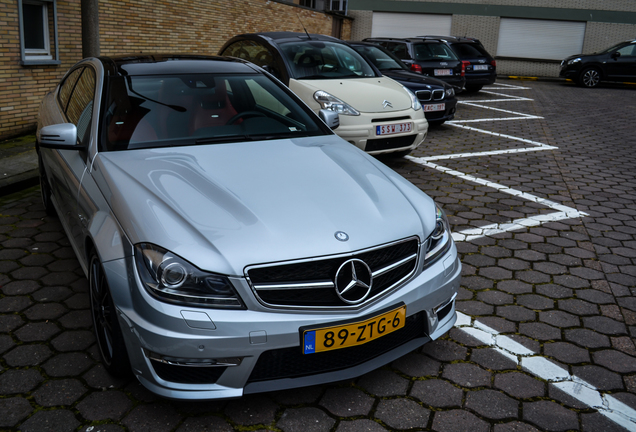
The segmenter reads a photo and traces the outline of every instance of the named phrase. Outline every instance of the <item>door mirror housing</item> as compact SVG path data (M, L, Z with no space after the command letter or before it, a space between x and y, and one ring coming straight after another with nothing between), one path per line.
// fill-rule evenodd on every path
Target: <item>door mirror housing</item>
M339 116L337 112L326 109L321 109L319 112L320 119L324 121L333 131L340 125Z
M611 54L611 56L614 60L615 59L619 58L621 55L622 54L618 51L616 51Z
M83 149L85 146L77 144L77 129L75 125L71 123L61 123L42 127L37 133L37 140L40 147L54 149Z

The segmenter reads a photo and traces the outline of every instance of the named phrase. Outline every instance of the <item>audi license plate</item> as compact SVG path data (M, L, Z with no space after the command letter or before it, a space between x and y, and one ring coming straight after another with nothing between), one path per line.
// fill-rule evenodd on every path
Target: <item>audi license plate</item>
M445 109L445 103L440 103L442 104L431 104L423 105L424 111L425 112L444 111Z
M406 316L406 306L402 305L374 317L360 321L342 323L329 326L316 328L304 327L300 329L301 343L303 354L310 354L361 345L377 339L404 327Z
M452 70L450 69L434 69L434 75L437 76L443 76L452 75Z
M411 132L413 127L413 123L407 122L409 123L401 123L386 125L376 126L376 136L393 134Z
M488 70L488 65L474 65L473 68L473 70L477 71L480 70Z

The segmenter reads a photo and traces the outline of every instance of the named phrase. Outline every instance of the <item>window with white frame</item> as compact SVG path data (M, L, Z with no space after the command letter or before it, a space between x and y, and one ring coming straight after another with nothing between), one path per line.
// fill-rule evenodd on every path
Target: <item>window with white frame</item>
M58 58L57 39L56 4L55 0L18 0L20 20L21 52L22 64L26 65L33 64L59 64Z

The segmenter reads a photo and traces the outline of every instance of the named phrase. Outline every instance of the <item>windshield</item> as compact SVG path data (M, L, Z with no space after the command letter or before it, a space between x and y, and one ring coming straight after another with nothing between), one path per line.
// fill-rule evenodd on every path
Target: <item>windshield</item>
M415 57L415 61L423 61L458 60L457 56L454 53L445 43L419 43L414 45Z
M363 57L347 45L338 43L318 41L287 42L281 46L283 54L292 66L295 78L300 79L333 79L367 77L375 77L376 73Z
M358 52L362 54L380 70L394 70L399 69L410 70L396 57L377 46L363 45L354 45L354 47Z
M119 76L110 78L108 85L107 109L103 119L100 151L110 151L183 145L192 145L303 137L330 133L327 127L317 122L311 111L263 75L251 74L238 75L194 74L179 75Z

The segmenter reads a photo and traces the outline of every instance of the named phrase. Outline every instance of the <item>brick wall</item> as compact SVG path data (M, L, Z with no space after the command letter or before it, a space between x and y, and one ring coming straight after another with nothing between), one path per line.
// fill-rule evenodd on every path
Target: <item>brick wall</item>
M216 54L225 41L236 34L263 31L303 31L300 20L310 33L331 34L333 19L331 15L273 0L99 0L101 55L115 55L137 53L183 53ZM25 133L34 130L39 103L44 95L53 88L68 69L82 57L80 0L57 0L60 66L20 66L20 44L17 0L0 0L0 140ZM342 39L351 39L351 20L345 19L342 25Z

